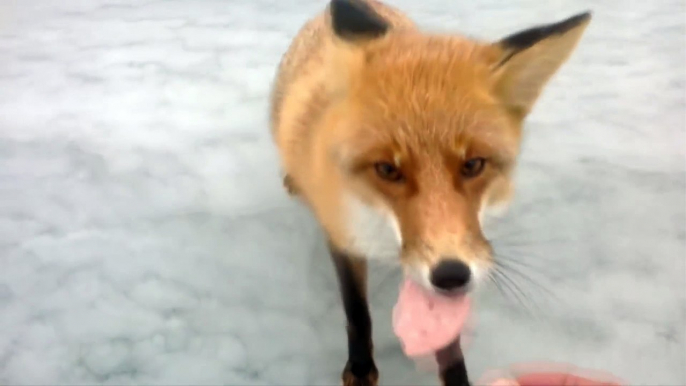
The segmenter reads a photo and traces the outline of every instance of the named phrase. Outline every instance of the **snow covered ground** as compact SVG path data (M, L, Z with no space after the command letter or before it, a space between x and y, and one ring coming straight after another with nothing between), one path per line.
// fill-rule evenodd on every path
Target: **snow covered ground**
M95 0L89 1L7 0L0 2L0 385L108 384L211 384L336 385L345 359L344 325L333 273L321 236L309 214L283 194L267 123L267 95L277 60L302 22L323 7L324 0ZM492 290L483 293L467 363L474 377L487 369L521 361L551 359L611 371L635 385L686 385L686 239L685 2L678 0L633 1L541 0L394 0L423 25L493 39L533 24L554 21L591 8L596 15L578 51L552 83L529 120L516 205L498 231L506 254L530 265L526 273L551 291L550 295L514 275L527 295L524 307ZM416 371L413 363L403 357L390 328L390 311L397 292L398 273L383 266L374 268L370 289L374 316L376 349L383 385L437 384L433 375Z

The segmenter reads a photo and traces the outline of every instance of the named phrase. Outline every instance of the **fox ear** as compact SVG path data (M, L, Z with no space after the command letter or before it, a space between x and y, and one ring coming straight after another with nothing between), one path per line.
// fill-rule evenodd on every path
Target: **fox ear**
M345 41L352 42L362 40L369 40L383 36L389 30L389 24L366 3L361 0L331 0L330 5L330 12L333 31L337 37Z
M330 50L325 56L326 66L330 74L326 77L328 87L335 92L345 92L349 87L352 80L364 67L367 44L385 35L390 28L388 22L376 12L364 0L331 0L329 6L330 19L334 37L334 44L330 45Z
M493 68L495 80L495 91L497 95L507 107L522 118L528 114L546 84L573 52L591 19L591 13L585 12L556 23L534 27L509 36L493 44L497 53Z

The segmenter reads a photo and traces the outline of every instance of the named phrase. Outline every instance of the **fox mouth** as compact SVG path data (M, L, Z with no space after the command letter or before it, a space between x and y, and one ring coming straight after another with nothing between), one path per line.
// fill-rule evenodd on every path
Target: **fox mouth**
M464 296L452 297L439 296L435 291L427 290L415 283L410 279L406 279L401 286L397 302L393 311L393 323L394 331L402 343L403 349L408 356L421 356L429 354L433 355L442 348L449 346L457 340L463 329L470 313L470 299Z

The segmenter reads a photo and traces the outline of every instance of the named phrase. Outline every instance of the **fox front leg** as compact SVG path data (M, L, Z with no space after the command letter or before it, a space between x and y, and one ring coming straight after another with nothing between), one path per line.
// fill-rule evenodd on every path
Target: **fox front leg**
M366 289L367 273L367 265L365 260L350 256L330 245L330 251L338 278L342 301L347 321L348 353L348 359L342 375L342 386L377 386L379 374L373 358L372 325L367 299Z

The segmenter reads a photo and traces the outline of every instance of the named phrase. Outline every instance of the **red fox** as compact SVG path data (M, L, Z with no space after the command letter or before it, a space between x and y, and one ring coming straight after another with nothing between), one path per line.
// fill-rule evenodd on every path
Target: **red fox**
M523 123L547 83L575 49L592 16L588 12L551 24L533 27L492 43L455 35L423 32L403 13L376 0L331 0L324 12L304 24L280 62L271 98L271 127L280 156L286 189L306 203L326 233L339 279L348 327L349 357L342 376L345 385L375 385L379 377L372 355L371 323L366 298L366 259L398 260L405 274L430 290L442 292L464 292L479 284L492 266L492 250L480 227L485 214L506 206L513 194L512 177L519 151ZM459 384L447 374L441 375L445 384Z

